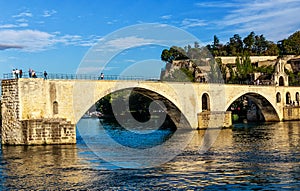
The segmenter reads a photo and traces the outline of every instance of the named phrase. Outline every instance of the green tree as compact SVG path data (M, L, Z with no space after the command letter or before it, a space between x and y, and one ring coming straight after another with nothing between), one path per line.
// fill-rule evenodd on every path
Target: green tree
M250 78L249 75L254 72L254 68L251 62L250 57L248 54L246 54L241 56L237 56L236 61L236 70L237 76L239 81L245 82L249 82Z
M219 39L215 34L214 37L214 38L212 46L212 51L211 51L213 56L219 56L220 55L220 51L221 45Z
M252 49L255 41L255 33L252 31L248 36L243 39L244 47L245 50L249 52L247 53L252 53Z
M264 55L265 51L266 51L268 46L268 42L263 35L258 36L257 34L255 37L254 48L253 46L253 51L255 54L256 55Z
M266 65L262 66L261 66L254 69L255 72L258 72L263 73L269 75L273 75L275 71L275 67L271 65L265 66Z
M222 59L220 58L216 58L215 60L218 65L219 69L220 69L221 75L223 80L226 80L227 70L227 69L226 65L222 63Z
M278 46L280 50L281 54L285 54L300 55L300 31L297 31L286 39L279 41Z
M107 95L98 101L96 102L95 107L96 105L96 110L101 112L102 114L109 115L113 115L112 107L111 106L111 94Z
M278 56L279 54L279 49L277 45L273 42L272 41L268 41L267 46L267 50L265 51L265 55L272 56Z
M243 42L241 38L238 34L234 34L234 36L230 38L229 44L228 47L230 52L229 53L230 55L235 56L239 54L240 53L242 53L243 49Z
M238 82L236 72L234 70L232 65L228 65L229 72L230 76L228 80L228 83L237 83Z
M169 49L165 49L162 51L161 58L162 61L170 63L174 60L177 60L188 59L187 55L186 54L184 49L180 47L174 46L173 46L168 50Z

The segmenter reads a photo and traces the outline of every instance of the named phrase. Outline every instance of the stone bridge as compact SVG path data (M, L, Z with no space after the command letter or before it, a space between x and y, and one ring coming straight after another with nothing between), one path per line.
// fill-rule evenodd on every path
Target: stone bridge
M95 104L98 100L111 93L126 89L131 89L151 98L155 100L160 100L164 106L166 111L178 128L180 128L188 126L192 128L202 128L226 126L231 126L231 113L228 111L231 104L240 97L243 96L250 98L258 107L262 111L265 121L299 120L299 116L300 110L298 106L291 106L292 102L299 103L299 97L300 87L276 86L248 85L212 84L198 83L169 82L151 81L124 81L102 80L46 80L38 78L33 78L27 79L18 79L2 80L2 113L3 119L1 132L2 144L22 145L43 144L71 144L76 143L76 124L90 107Z

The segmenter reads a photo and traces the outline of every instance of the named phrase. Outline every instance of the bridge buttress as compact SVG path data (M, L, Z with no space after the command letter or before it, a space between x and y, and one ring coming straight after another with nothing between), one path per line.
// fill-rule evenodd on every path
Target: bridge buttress
M25 86L20 87L19 79L13 79L9 80L2 80L2 97L1 101L2 107L2 118L1 137L1 141L2 145L24 145L57 144L76 144L76 129L75 125L65 119L61 118L39 118L23 119L22 114L22 104L26 104L21 101L20 94L23 96L28 96L27 93L31 91L38 91L42 92L41 89L36 89L36 84L32 80L28 80L28 86L24 87ZM29 97L33 102L36 101L36 97ZM45 100L45 96L38 94L35 96L39 96Z

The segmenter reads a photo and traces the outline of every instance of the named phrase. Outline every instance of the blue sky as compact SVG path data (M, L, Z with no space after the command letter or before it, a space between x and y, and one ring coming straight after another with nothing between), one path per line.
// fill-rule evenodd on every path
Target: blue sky
M50 73L75 73L89 51L104 38L125 27L150 23L170 25L193 35L204 45L212 42L214 34L218 36L221 42L225 42L236 33L244 37L253 31L257 34L263 34L269 40L276 42L299 30L300 24L298 17L300 10L300 0L266 0L244 1L240 0L218 1L211 1L205 0L201 1L167 0L162 1L154 0L137 0L125 1L117 0L109 1L103 0L99 1L93 0L54 0L50 1L34 0L23 1L11 0L0 0L0 76L4 73L10 73L13 68L21 68L26 71L31 68L37 71L42 71L46 70ZM149 65L153 60L156 70L164 65L159 62L161 52L164 47L160 44L155 46L151 43L146 51L142 51L144 44L138 44L142 41L149 43L149 39L132 35L113 40L124 49L110 60L112 66L107 67L99 66L97 73L102 71L106 74L120 74L129 64L146 63L145 67L138 67L138 73L149 73L153 75L159 74L150 72ZM123 45L135 44L139 45L133 52L131 46ZM91 69L96 69L94 65Z

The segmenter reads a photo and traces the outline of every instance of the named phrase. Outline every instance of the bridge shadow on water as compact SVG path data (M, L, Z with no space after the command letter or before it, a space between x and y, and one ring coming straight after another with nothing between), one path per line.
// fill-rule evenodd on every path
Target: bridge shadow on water
M102 120L101 123L106 132L109 136L120 144L131 148L143 149L150 148L155 146L160 145L167 141L175 132L177 128L176 127L174 123L169 118L164 121L164 122L158 129L154 130L147 130L147 127L143 130L133 131L131 131L123 127L114 119L106 120ZM152 127L148 128L152 129Z
M110 138L117 142L117 143L126 147L138 149L144 149L151 148L164 143L170 138L171 138L176 131L177 130L176 126L168 116L161 126L156 129L152 129L156 126L154 125L150 127L145 126L141 127L131 127L131 129L127 129L118 123L118 122L115 118L101 119L94 119L92 124L90 124L91 119L82 119L79 121L81 130L77 131L77 141L89 142L89 139L93 140L93 142L97 142L101 145L101 141L104 134L109 135ZM82 131L87 132L82 136L79 134L83 132ZM126 125L130 125L130 123Z

